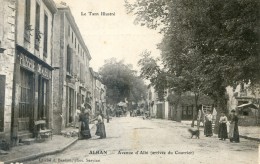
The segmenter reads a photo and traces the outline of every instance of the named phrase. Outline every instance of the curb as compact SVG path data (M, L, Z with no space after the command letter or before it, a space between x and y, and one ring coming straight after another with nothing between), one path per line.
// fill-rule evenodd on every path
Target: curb
M20 162L23 162L36 159L40 157L43 157L44 156L56 154L62 152L67 149L67 148L71 146L78 141L78 138L75 138L75 139L71 141L71 142L64 146L64 147L52 150L46 152L38 153L40 154L35 154L24 157L22 157L6 161L3 161L4 163L5 164ZM91 127L89 128L91 129L93 128L95 124L90 124Z
M62 152L63 151L78 141L78 138L75 139L66 145L62 148L57 149L45 152L44 152L37 154L31 155L24 157L19 158L10 160L8 161L4 161L4 163L9 163L22 162L36 159L37 158L42 157L48 155L50 155Z
M62 148L60 148L53 150L45 152L44 152L37 154L31 155L24 157L19 158L6 161L4 161L5 164L18 162L22 162L36 159L37 158L42 157L48 155L50 155L62 152L63 151L78 141L78 138L75 139L66 145Z
M260 138L255 138L242 135L239 135L240 137L246 139L255 141L260 142Z

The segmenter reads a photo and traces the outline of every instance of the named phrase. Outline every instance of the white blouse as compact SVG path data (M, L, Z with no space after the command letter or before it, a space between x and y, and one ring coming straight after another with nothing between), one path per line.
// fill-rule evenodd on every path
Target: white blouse
M226 116L221 116L219 122L220 123L227 123L227 121L228 121Z
M212 121L212 114L206 114L205 116L206 120L211 121Z
M103 120L101 115L98 115L98 119L97 117L98 121L98 122L102 122Z

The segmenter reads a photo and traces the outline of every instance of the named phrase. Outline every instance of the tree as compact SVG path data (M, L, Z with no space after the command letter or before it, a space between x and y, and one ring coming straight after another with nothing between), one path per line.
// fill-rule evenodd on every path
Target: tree
M259 55L259 32L258 27L259 21L259 12L260 2L257 0L226 0L222 1L208 0L174 0L170 1L164 0L158 0L147 2L143 0L138 0L133 4L126 3L129 12L133 12L136 16L136 21L142 25L146 25L149 28L155 29L162 26L161 31L165 36L159 47L162 51L162 58L169 73L181 78L184 70L186 70L185 66L186 60L182 60L185 55L194 50L196 53L193 54L197 60L193 61L197 71L201 77L199 81L200 91L212 97L216 101L218 111L226 111L227 107L226 88L228 86L235 86L241 83L249 83L252 85L259 83L260 58Z
M139 101L146 96L146 90L147 88L143 81L136 75L137 71L133 70L131 65L127 65L122 61L118 62L115 58L111 58L111 59L105 61L105 64L100 68L99 72L102 78L102 82L107 86L107 95L108 103L112 104L116 104L121 101L125 101L126 97L128 101L132 101L137 102Z

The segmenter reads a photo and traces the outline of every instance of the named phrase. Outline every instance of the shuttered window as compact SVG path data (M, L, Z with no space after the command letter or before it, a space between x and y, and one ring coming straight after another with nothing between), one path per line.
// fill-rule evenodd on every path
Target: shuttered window
M4 105L5 101L5 90L6 76L4 75L0 75L0 132L3 132L4 130L4 109L5 103Z
M45 13L44 15L44 46L43 50L44 50L43 54L46 58L47 57L48 47L48 17Z
M35 19L36 17L35 30L35 49L38 50L39 50L40 38L41 38L40 27L40 6L37 2L36 5L36 15Z
M67 47L67 74L68 72L71 76L72 75L73 65L73 52L72 47L71 49L68 45Z

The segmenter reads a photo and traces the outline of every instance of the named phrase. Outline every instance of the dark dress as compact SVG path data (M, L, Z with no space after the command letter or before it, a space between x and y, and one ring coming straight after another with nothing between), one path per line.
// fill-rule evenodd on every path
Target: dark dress
M212 130L212 121L206 121L205 123L205 127L204 132L205 136L212 136L213 135Z
M219 127L218 138L223 139L227 139L228 137L227 130L227 126L226 121L227 123L227 119L228 118L224 117L225 121L224 119L225 122L221 122L219 123Z
M81 113L79 117L79 121L81 121L81 123L80 136L79 134L80 139L87 139L91 138L91 135L89 127L89 114L87 113Z
M104 120L104 116L102 115L101 114L102 120L98 120L97 127L97 129L95 135L100 136L100 138L106 138L106 134Z
M230 131L230 142L240 142L238 127L238 118L235 114L234 116L231 116Z
M205 120L205 122L204 135L208 137L208 136L212 136L213 135L212 130L212 121L207 118L212 116L210 115L205 115L206 122Z
M227 127L226 123L220 123L219 125L219 129L218 138L224 139L228 138L227 131Z

